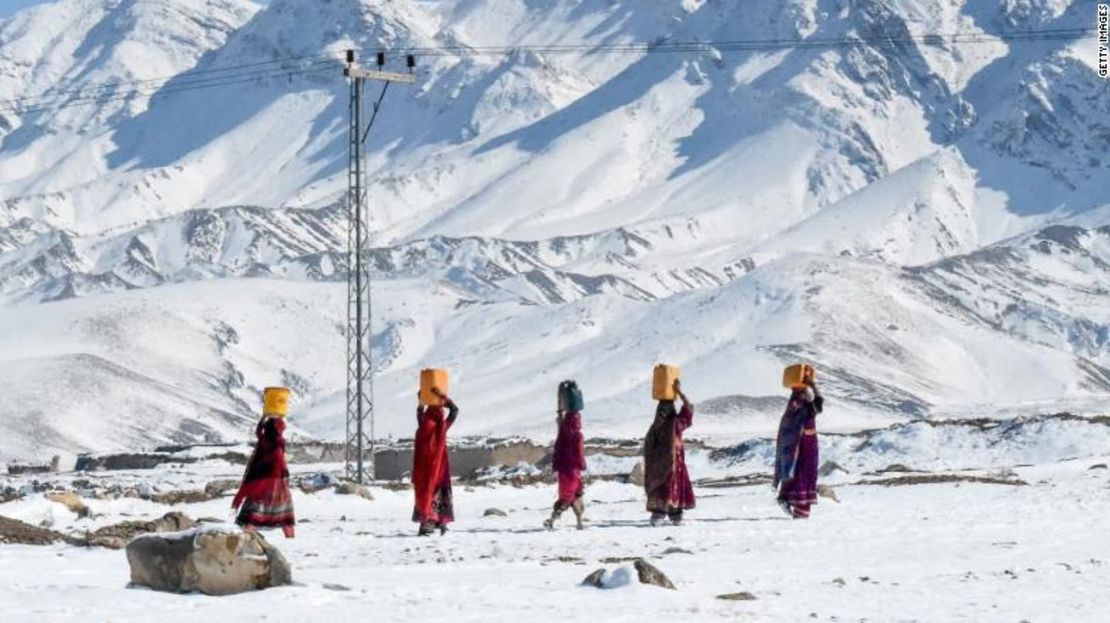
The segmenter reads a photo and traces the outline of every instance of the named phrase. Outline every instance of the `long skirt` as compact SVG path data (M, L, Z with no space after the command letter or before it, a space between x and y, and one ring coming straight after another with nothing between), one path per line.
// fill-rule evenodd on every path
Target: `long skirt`
M809 518L811 506L817 503L817 483L819 462L818 453L818 440L816 435L804 434L800 440L797 460L793 477L781 485L779 498L789 504L795 518Z
M557 473L558 483L558 504L564 508L568 508L573 504L575 500L583 496L584 489L580 470L567 470L569 471Z
M252 484L254 490L246 495L237 515L236 523L241 526L251 526L257 528L287 528L295 525L293 500L287 479L270 478Z
M665 468L669 467L669 473L658 474L656 465L645 465L645 473L651 472L654 476L646 483L647 495L647 510L654 513L680 514L684 510L695 509L696 499L685 460L684 445L682 439L675 439L671 450L671 460L667 463L665 459L655 459L654 463L662 464Z
M424 524L445 525L454 521L452 487L449 472L445 472L445 477L441 477L432 494L431 502L426 511L419 505L414 506L413 521Z

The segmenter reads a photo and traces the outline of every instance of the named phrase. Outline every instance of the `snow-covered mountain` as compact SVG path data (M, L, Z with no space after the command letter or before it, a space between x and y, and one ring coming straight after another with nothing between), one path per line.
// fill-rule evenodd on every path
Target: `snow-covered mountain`
M1094 38L1028 35L1093 25L1093 1L788 0L576 1L273 0L263 8L245 0L58 0L0 20L0 375L3 456L136 447L161 441L241 437L263 386L282 381L297 390L300 431L330 437L343 430L347 88L339 60L344 49L442 48L419 59L416 87L392 86L370 136L370 190L374 243L378 435L409 435L415 371L429 364L452 368L462 433L511 432L547 435L555 382L574 375L587 390L592 434L635 435L647 425L647 372L658 359L682 364L693 396L712 400L697 429L721 438L772 424L776 414L750 407L777 393L779 367L800 357L816 362L838 407L827 424L844 427L923 414L986 412L1015 404L1096 405L1110 395L1110 86L1094 72ZM614 52L612 46L633 43L663 45L654 51ZM664 51L669 42L708 41L692 51Z

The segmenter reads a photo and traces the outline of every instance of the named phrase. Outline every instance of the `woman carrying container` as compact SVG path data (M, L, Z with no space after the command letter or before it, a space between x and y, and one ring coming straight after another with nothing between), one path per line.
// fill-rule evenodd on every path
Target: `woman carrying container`
M584 406L581 393L574 381L565 381L560 384L557 417L558 430L553 453L553 468L558 480L558 497L554 505L551 517L544 521L544 526L550 530L566 509L573 509L576 519L576 525L579 530L584 528L583 518L584 510L582 472L587 468L584 449L584 439L581 429L581 411Z
M242 483L232 501L232 508L237 510L236 523L248 531L280 527L287 538L293 538L295 522L293 502L289 482L289 473L285 458L284 419L288 413L289 389L272 387L265 389L263 394L264 414L256 426L256 445L246 467Z
M663 399L658 402L654 421L645 438L643 455L645 484L647 496L647 509L651 514L651 525L660 526L668 517L674 525L681 525L684 511L695 507L696 501L686 464L683 439L684 431L693 425L693 405L682 391L680 382L676 377L673 381L673 394L682 400L682 410L677 410L673 399Z
M444 535L447 530L447 524L454 521L450 467L447 446L447 431L457 418L459 409L438 386L429 390L438 400L438 404L426 404L422 399L417 409L417 428L414 446L414 462L411 476L415 498L413 521L419 523L418 536L430 536L436 528Z
M792 371L793 366L784 373L784 384L791 388L791 394L779 427L776 445L776 463L773 483L778 491L778 503L785 513L796 519L807 519L810 515L811 506L817 503L818 441L815 420L817 415L823 411L823 399L815 381L815 370L807 364L798 374ZM795 381L788 380L788 376L800 377Z

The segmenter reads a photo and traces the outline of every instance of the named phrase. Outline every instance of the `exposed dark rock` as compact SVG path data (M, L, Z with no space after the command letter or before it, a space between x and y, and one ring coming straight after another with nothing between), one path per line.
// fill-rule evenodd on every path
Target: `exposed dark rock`
M141 534L151 534L177 532L193 528L197 525L191 518L181 512L171 512L156 520L148 521L129 521L100 528L85 537L88 545L104 547L111 549L122 549L137 536Z
M899 486L926 484L955 483L965 482L970 483L1023 486L1029 484L1021 479L1011 478L997 478L985 476L979 476L952 474L920 474L882 479L868 480L861 481L855 484L864 485Z
M30 525L20 521L0 516L0 544L47 545L67 540L65 536L55 531Z
M600 589L604 586L603 582L606 571L604 568L600 568L589 574L583 581L581 584L595 587Z
M716 598L721 600L732 601L752 601L757 599L752 593L744 591L717 595Z
M675 587L668 577L660 570L649 563L642 559L638 559L632 563L637 572L640 583L657 586L675 591Z

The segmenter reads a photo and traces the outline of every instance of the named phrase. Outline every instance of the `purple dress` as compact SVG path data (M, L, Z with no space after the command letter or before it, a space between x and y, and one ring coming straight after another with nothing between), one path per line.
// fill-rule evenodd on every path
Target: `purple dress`
M823 410L823 398L809 389L793 391L781 421L776 446L776 460L774 484L779 489L778 500L788 505L794 518L809 518L811 506L817 503L817 482L819 463L819 446L816 431L816 416Z

